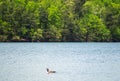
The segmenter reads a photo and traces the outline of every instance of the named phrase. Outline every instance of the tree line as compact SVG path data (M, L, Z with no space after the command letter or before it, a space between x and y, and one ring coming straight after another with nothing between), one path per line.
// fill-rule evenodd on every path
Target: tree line
M35 41L44 42L49 42L47 41L54 42L60 41L65 42L106 42L111 41L116 42L120 42L120 1L118 0L0 0L0 41L4 42L11 41L30 41L37 42Z

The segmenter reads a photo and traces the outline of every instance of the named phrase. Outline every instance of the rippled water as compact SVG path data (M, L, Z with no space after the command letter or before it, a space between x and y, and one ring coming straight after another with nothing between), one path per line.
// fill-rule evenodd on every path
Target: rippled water
M0 43L0 81L120 81L120 43ZM58 72L54 74L48 74L47 75L46 68L49 68Z

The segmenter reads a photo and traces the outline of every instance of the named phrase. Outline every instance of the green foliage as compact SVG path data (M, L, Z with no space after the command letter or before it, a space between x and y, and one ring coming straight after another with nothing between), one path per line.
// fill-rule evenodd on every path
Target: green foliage
M111 32L111 37L112 41L120 41L119 39L120 39L119 33L118 33L120 26L120 4L117 4L112 2L111 5L106 8L106 13L105 11L106 16L105 19L105 23L108 28Z
M85 32L81 32L83 36L84 34L85 37L85 41L105 41L109 40L109 36L110 32L107 28L106 30L106 27L100 19L96 16L92 14L88 14L90 15L86 15L80 22L80 26L82 30L80 30Z
M114 41L119 42L120 40L120 0L0 0L0 41L52 41L50 42L57 41L71 41L69 42L76 41Z
M40 41L41 40L43 36L42 33L43 31L40 29L36 29L38 30L34 32L32 37L32 41Z
M49 41L61 41L61 33L60 29L59 29L52 25L49 30L49 33L50 37Z
M7 40L7 35L0 35L0 41L3 42Z

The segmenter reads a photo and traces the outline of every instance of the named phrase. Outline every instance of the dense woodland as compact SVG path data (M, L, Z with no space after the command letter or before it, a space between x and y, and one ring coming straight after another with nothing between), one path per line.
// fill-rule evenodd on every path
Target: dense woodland
M35 41L42 42L46 42L50 41L53 42L57 41L68 42L92 42L90 41L99 42L107 42L111 41L116 42L120 42L120 0L0 0L0 41L6 41L4 42L11 41L30 41L37 42Z

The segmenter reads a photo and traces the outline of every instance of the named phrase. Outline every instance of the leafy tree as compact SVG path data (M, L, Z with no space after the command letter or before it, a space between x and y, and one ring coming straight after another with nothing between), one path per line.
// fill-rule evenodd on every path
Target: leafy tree
M36 29L38 30L34 32L32 37L32 41L40 41L41 40L43 36L42 33L43 31L40 29Z
M0 41L68 41L72 42L73 41L112 41L119 42L120 40L120 0L0 0Z
M106 26L102 23L101 18L100 20L97 16L90 14L91 15L86 15L80 22L80 27L83 27L81 28L83 32L84 29L83 35L85 36L85 40L83 41L108 41L109 40L109 36L110 32L107 28L106 30Z
M120 4L112 3L111 4L111 5L106 8L106 13L105 11L106 15L105 21L106 25L111 32L111 37L112 35L111 40L115 41L119 41L120 39L119 35L120 35L118 31L119 31L120 27Z

